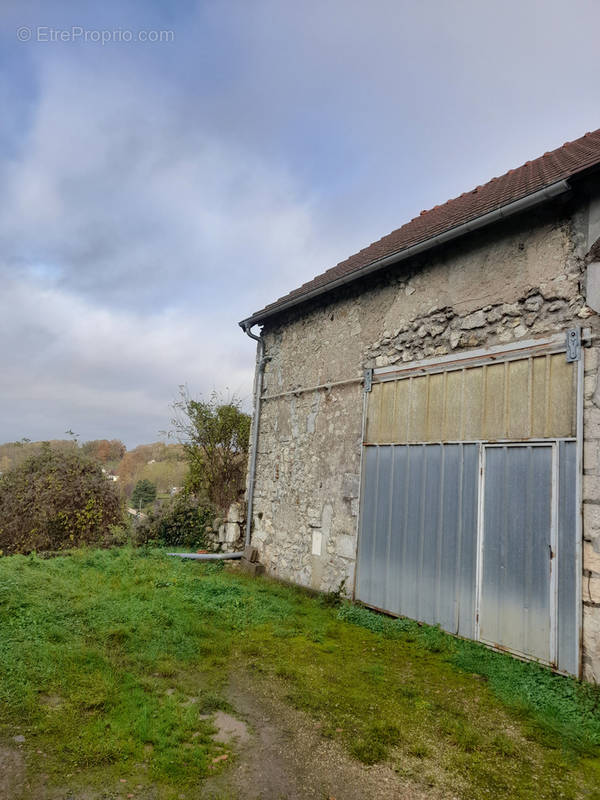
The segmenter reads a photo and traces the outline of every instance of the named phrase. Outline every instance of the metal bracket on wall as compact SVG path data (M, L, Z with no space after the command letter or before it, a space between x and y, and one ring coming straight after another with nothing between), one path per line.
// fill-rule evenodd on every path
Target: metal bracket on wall
M372 388L373 369L369 368L364 370L364 392L370 392Z
M566 336L566 359L567 363L579 361L581 356L581 329L578 327L574 328L568 329Z

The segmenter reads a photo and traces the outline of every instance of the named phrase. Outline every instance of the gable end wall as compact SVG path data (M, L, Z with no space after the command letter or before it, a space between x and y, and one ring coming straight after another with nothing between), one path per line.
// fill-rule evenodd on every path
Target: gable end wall
M410 266L398 266L379 276L265 326L263 333L267 357L260 423L254 501L253 542L270 575L323 591L336 590L343 581L347 595L353 592L359 501L363 392L359 381L366 367L386 366L483 346L507 343L564 331L574 325L591 327L595 338L600 332L598 317L584 303L585 254L591 245L588 208L555 207L474 235ZM583 607L584 670L586 678L600 682L600 387L598 383L598 349L596 341L585 351ZM283 393L354 378L358 382L278 397Z

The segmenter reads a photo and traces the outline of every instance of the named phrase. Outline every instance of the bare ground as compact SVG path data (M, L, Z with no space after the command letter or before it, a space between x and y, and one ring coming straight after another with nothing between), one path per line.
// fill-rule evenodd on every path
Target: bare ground
M25 787L25 769L24 760L22 754L17 747L6 747L0 746L0 797L3 800L13 800L21 797Z
M245 684L237 679L229 688L229 701L249 727L250 735L246 742L238 744L238 756L232 767L204 783L200 795L203 800L367 800L419 800L426 797L430 800L440 795L433 790L428 792L402 779L387 765L364 766L349 756L338 742L323 737L317 724L303 713L291 708L272 693L272 687Z
M234 752L232 762L216 775L203 781L194 792L186 791L178 796L187 800L415 800L442 798L439 791L425 789L400 777L390 766L384 764L368 767L353 759L337 741L322 736L319 724L303 713L292 708L274 693L272 685L252 684L237 677L230 685L227 698L235 712L235 716L218 711L212 718L218 732L214 738L230 745ZM156 800L156 788L148 785L127 789L123 786L97 788L65 785L51 788L45 784L44 776L28 778L22 743L0 748L0 800L118 800L132 796L137 800Z

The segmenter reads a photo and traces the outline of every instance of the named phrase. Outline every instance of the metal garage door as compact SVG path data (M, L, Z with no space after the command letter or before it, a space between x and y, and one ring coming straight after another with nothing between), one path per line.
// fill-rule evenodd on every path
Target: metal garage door
M552 661L551 634L553 627L551 618L554 612L551 594L553 553L556 549L553 486L555 445L511 445L507 446L485 446L483 456L484 486L482 538L481 592L479 618L479 639L490 644L500 643L514 652L535 657L546 662Z
M560 670L578 674L579 618L577 515L577 390L580 371L577 363L567 362L562 341L550 340L522 350L468 353L458 359L407 365L399 370L377 370L370 390L365 396L365 421L356 597L367 605L432 624L439 624L445 630L557 666Z

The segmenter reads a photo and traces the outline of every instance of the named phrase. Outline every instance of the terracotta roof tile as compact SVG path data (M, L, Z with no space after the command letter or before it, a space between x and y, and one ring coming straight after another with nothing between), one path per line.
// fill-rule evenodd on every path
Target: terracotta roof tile
M397 253L547 187L554 183L568 178L600 162L600 128L522 165L474 189L429 210L423 210L419 215L391 233L353 255L252 315L256 321L291 300L301 301L302 296L320 288L326 291L327 284L356 272L358 278L363 268L387 256Z

